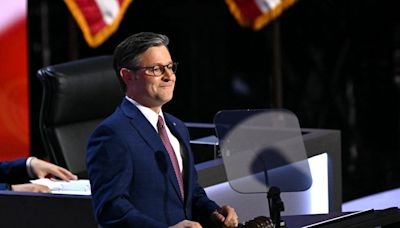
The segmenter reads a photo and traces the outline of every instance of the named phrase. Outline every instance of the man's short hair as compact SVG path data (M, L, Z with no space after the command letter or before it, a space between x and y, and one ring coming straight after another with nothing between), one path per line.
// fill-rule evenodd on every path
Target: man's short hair
M115 48L113 56L114 69L119 80L125 92L127 87L119 74L121 68L128 68L133 69L138 67L138 62L141 55L148 49L152 47L159 46L163 46L167 47L169 43L169 38L165 35L149 32L142 32L130 36L124 40Z

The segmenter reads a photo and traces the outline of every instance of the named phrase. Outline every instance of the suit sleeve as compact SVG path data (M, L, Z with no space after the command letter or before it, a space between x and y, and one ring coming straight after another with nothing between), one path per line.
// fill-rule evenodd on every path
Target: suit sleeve
M207 227L211 226L212 222L210 220L211 213L220 208L220 206L213 201L214 200L209 199L203 187L198 184L198 175L194 165L193 155L191 154L189 157L191 160L190 164L193 164L188 168L192 169L191 174L192 172L194 180L193 197L193 204L192 204L194 219L200 222ZM187 128L184 123L176 119L176 121L180 123L179 125L181 129L184 134L184 140L186 140L190 147L190 137L189 132ZM189 147L189 153L193 153L192 152Z
M195 220L200 222L204 227L209 227L213 225L213 223L210 218L211 218L211 213L220 208L220 206L210 199L208 197L203 187L200 186L196 180L195 186L193 193L193 216ZM196 175L196 179L197 179L197 173Z
M29 177L26 168L26 159L22 158L24 159L19 159L12 161L8 161L0 162L0 190L5 190L6 184L4 183L10 184L14 184L25 183L29 181Z
M110 128L103 125L96 129L89 141L87 153L87 167L90 179L92 191L92 196L95 213L95 217L98 223L103 227L142 227L157 228L166 227L165 225L147 216L139 211L129 200L129 191L132 175L131 153L128 153L128 147L124 141L124 137L118 135Z

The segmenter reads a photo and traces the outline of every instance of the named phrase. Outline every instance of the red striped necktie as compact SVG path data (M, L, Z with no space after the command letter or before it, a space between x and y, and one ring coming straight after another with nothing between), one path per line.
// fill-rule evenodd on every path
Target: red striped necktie
M160 115L158 118L157 126L159 134L164 145L167 150L168 153L174 169L175 174L177 178L181 193L182 198L184 198L184 192L182 176L180 170L177 158L173 148L168 137L165 126L163 118Z

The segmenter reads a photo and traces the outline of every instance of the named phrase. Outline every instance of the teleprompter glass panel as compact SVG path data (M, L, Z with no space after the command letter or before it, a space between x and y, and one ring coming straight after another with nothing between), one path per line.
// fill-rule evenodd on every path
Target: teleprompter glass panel
M216 127L216 132L219 139L220 149L229 183L234 190L241 193L263 193L267 192L271 186L279 187L282 192L304 191L311 187L312 181L301 131L297 117L292 112L285 110L265 109L267 110L235 110L221 111L217 113L214 119Z

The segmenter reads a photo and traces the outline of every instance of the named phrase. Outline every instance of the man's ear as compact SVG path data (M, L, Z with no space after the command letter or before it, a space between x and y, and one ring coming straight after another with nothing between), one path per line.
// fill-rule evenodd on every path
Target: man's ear
M134 78L136 81L138 77L134 76L135 72L126 68L121 68L119 74L120 72L120 76L125 83L125 84L129 84L127 83L132 80L132 78ZM132 77L133 75L134 77Z

